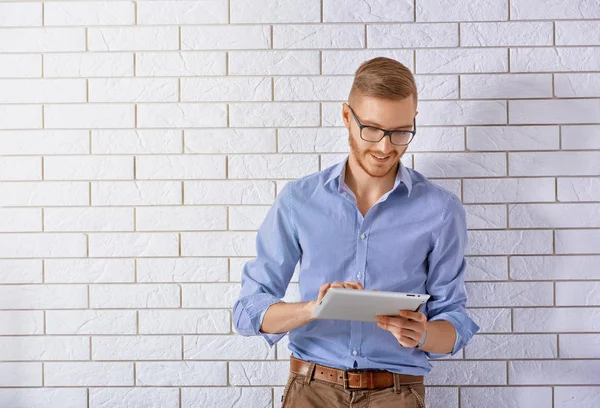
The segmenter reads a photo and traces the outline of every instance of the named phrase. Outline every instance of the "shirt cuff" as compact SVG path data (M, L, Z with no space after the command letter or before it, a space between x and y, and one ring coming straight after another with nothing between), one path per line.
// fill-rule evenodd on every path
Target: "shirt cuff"
M440 353L426 352L427 356L432 359L443 358L453 356L466 346L473 336L480 328L476 323L467 316L459 312L446 312L435 316L428 320L431 321L446 320L454 326L456 333L456 339L451 352L447 353Z
M260 329L266 312L271 305L282 302L282 300L270 294L264 293L259 293L239 299L242 307L242 314L245 314L245 318L241 318L248 326L245 328L244 332L255 335L261 335L271 347L288 333L269 334L261 332Z

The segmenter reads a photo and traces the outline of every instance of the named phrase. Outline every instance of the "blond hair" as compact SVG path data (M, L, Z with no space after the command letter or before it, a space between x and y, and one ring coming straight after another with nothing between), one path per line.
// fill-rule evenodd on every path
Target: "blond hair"
M411 71L403 64L393 59L384 57L376 57L361 64L356 71L349 98L356 94L395 100L404 99L412 95L417 102L417 89L414 77Z

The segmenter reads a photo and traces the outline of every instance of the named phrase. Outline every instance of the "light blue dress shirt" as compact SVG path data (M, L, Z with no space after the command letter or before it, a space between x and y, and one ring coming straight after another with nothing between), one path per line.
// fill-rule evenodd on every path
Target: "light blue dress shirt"
M281 302L299 260L299 287L302 303L316 299L321 285L337 281L360 281L367 290L421 293L432 296L421 310L430 321L446 320L456 328L457 336L452 352L447 354L436 354L402 346L390 332L377 327L377 323L335 320L316 320L289 332L289 348L297 358L341 369L381 369L403 374L426 375L432 367L427 358L447 357L456 353L466 345L480 327L467 316L464 277L466 264L464 253L467 242L465 213L459 198L431 182L419 173L400 164L393 188L371 207L364 218L358 209L355 196L344 182L347 159L322 171L286 184L271 207L259 229L256 240L257 256L243 267L241 293L233 308L235 331L244 336L261 335L272 346L286 334L266 334L259 331L268 306Z

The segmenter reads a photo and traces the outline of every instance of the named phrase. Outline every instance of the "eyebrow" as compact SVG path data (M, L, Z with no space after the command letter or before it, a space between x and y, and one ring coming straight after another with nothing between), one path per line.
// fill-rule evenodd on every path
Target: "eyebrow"
M366 120L363 120L362 123L366 126L370 126L377 127L385 130L385 128L378 124L374 122ZM408 125L404 125L391 129L386 129L387 130L402 130L406 128L411 128L413 127L413 123L412 123Z

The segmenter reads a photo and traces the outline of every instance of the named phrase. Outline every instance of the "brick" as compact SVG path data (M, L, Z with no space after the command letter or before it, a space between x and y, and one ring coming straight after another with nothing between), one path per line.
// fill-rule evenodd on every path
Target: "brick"
M131 208L99 208L82 207L78 208L49 208L44 210L44 231L79 231L83 232L90 231L133 231L134 227L134 210Z
M287 127L310 126L318 126L320 113L318 102L295 103L289 102L273 102L271 103L233 103L229 105L230 126L235 127Z
M43 261L35 259L9 259L5 260L0 260L0 282L4 284L17 283L42 283L42 271L43 267L42 265Z
M506 124L507 118L506 112L507 106L505 101L426 101L419 104L419 123L423 125L436 125L440 126L451 125L471 125L484 124L488 125L499 124Z
M558 72L581 71L594 71L600 69L600 56L595 47L540 47L538 48L516 48L510 50L510 68L511 72Z
M507 228L508 222L505 205L469 205L464 207L466 212L467 225L469 229L494 229Z
M596 136L600 134L600 125L577 125L573 126L562 126L561 139L563 150L581 150L588 149L595 150L600 149L600 137Z
M145 334L229 334L231 322L229 311L223 310L141 310L139 313L139 333Z
M547 254L552 253L552 231L522 230L511 230L509 231L471 231L469 234L469 244L466 253L468 255L501 255L534 254Z
M315 155L237 155L229 158L229 170L228 175L230 179L267 178L286 178L295 179L318 171L318 157Z
M33 408L79 408L87 405L87 390L84 388L16 388L12 389L0 389L0 400L9 406L25 406Z
M92 131L91 144L93 154L134 154L138 155L151 154L170 154L182 152L182 132L177 130L134 130L96 130Z
M276 133L275 129L212 129L208 130L186 130L184 134L185 139L184 143L185 153L274 153L276 150ZM286 130L282 129L280 133Z
M414 51L410 50L345 50L341 51L333 50L322 50L322 74L329 75L354 74L357 67L357 61L365 61L380 56L394 59L402 63L414 72Z
M0 205L9 206L68 206L89 205L89 188L88 183L80 182L16 182L0 183L0 188L4 193L0 198Z
M166 128L221 127L227 126L226 106L223 104L203 104L181 103L164 104L162 103L152 103L154 104L139 105L137 113L138 115L138 121L137 126L141 128L151 128L155 127Z
M83 26L106 25L134 25L135 15L134 3L130 1L108 1L100 2L90 1L85 3L71 2L53 2L44 5L44 25L49 26Z
M190 76L215 75L226 75L226 52L187 52L136 52L136 75L143 76L183 77Z
M545 333L582 332L600 332L600 321L596 318L600 310L600 308L555 308L536 308L514 309L514 332L541 332Z
M553 299L554 291L552 282L535 282L531 283L519 282L487 282L483 283L467 283L466 285L470 307L495 307L540 306L549 306L553 304Z
M467 258L467 268L465 272L465 281L487 281L508 280L508 265L507 258L503 256L493 256L491 257L479 256ZM465 206L467 209L469 206Z
M185 27L181 27L181 46L183 50L229 50L252 49L269 49L271 46L271 28L267 25L223 25L221 26Z
M277 101L341 101L346 99L352 84L353 78L349 76L318 76L313 77L285 77L274 79L274 100Z
M600 358L600 335L596 334L559 334L560 354L560 358Z
M556 282L556 304L559 306L595 306L600 305L600 285L596 282Z
M315 75L320 73L320 60L318 51L233 51L228 53L228 59L229 63L228 70L229 75Z
M595 97L600 96L600 74L585 73L581 74L577 74L555 74L555 95L558 97Z
M179 307L180 303L180 289L178 285L172 284L97 284L90 286L90 307L95 308L168 308Z
M37 362L8 362L4 363L0 363L0 386L5 387L38 387L42 386L42 364Z
M137 4L137 24L146 25L154 25L207 24L228 24L228 2L225 0L209 0L200 2L189 2L157 1L141 2Z
M5 105L0 107L0 129L38 129L42 127L42 106L24 105Z
M596 178L557 178L558 192L558 201L600 201L600 179Z
M559 128L556 126L484 126L480 127L467 127L467 149L476 151L478 150L489 151L536 150L559 150Z
M553 40L554 30L552 22L491 22L489 23L467 23L461 24L461 46L472 47L503 46L549 46L553 45Z
M270 347L261 337L245 337L237 335L223 336L207 335L209 336L188 336L184 337L184 360L217 360L222 359L224 349L228 350L227 355L227 360L270 360L274 359L275 349Z
M182 256L255 256L255 243L256 233L252 232L218 232L196 232L182 233Z
M0 162L0 180L7 181L34 180L42 180L42 165L41 160L37 157L4 157Z
M265 218L267 213L270 208L269 206L250 206L246 207L236 206L231 206L229 209L229 230L239 230L258 231L258 230Z
M555 2L549 2L542 0L511 0L510 11L512 20L532 19L573 19L600 18L600 8L595 0L575 0L568 3L564 3L559 1Z
M509 153L509 174L517 176L531 176L588 175L592 176L597 175L600 171L600 154L597 152L538 152L534 153Z
M129 128L134 127L134 121L135 117L133 105L109 104L61 104L59 105L48 105L44 107L44 123L46 128L64 129L117 128Z
M572 384L592 384L597 385L597 379L600 374L600 361L584 361L571 360L563 361L536 360L532 361L508 361L509 375L509 384L516 384L555 385ZM563 375L568 372L570 375Z
M471 177L502 176L506 175L506 159L504 154L498 153L420 153L415 155L415 170L423 173L426 177L439 178Z
M134 78L128 79L89 79L89 102L174 102L178 101L179 93L177 79Z
M84 79L22 79L17 81L12 79L10 80L0 80L0 103L51 103L74 102L85 102L86 98L86 84Z
M486 388L480 387L466 387L461 389L461 407L466 408L473 408L483 406L501 406L507 408L516 408L530 406L534 406L540 408L548 408L552 407L552 387L490 387Z
M90 345L89 338L78 336L44 336L22 337L12 337L2 336L0 339L0 358L4 361L43 361L66 360L88 360L90 355Z
M170 408L179 408L179 390L176 388L155 388L147 387L139 388L89 388L89 408L104 408L108 407L115 408L125 408L134 406Z
M175 50L179 49L179 35L177 27L149 27L134 26L130 27L114 27L88 28L88 47L89 51L141 51L164 50Z
M136 163L136 179L152 179L157 180L164 179L168 180L175 179L225 179L226 175L226 160L225 156L216 156L194 155L149 155L137 158Z
M45 54L43 62L44 77L80 77L84 78L103 77L122 77L133 76L134 70L134 53L114 52L109 53L95 52L93 53Z
M504 309L498 308L482 309L479 308L475 309L468 309L468 316L475 321L480 327L479 333L506 333L511 332L511 309L505 308Z
M253 407L267 407L272 404L272 391L270 387L252 388L246 387L209 388L204 387L200 388L181 388L181 394L182 408L192 408L204 405L216 408L242 408L246 404L251 403ZM280 398L273 398L274 403L280 403Z
M86 34L84 28L12 28L10 29L0 29L0 52L23 53L59 52L86 51Z
M160 205L181 204L182 200L182 188L180 182L170 181L136 181L132 182L122 181L120 182L117 181L113 182L91 182L92 205Z
M455 179L430 179L433 183L452 193L460 198L462 194L461 180ZM403 163L405 163L403 159Z
M285 128L278 131L278 142L279 152L292 153L310 153L333 152L349 152L348 141L348 134L340 129L328 128Z
M133 282L135 279L135 263L133 259L49 259L44 261L44 274L45 282L50 283L85 283L118 282Z
M180 336L103 336L92 338L92 360L181 360L182 356L182 344Z
M185 197L184 204L272 204L275 198L274 183L271 181L184 181Z
M47 180L118 180L133 179L133 162L132 157L122 156L89 156L67 157L56 156L52 157L46 157L44 161L44 178Z
M4 77L11 78L21 78L42 77L42 60L41 55L12 54L7 54L5 55L0 55L0 78Z
M575 99L561 100L556 99L552 100L545 100L509 101L509 124L564 124L594 122L600 115L600 100L579 100Z
M425 377L425 386L436 385L506 385L506 363L498 361L432 361L433 369L430 374Z
M15 233L13 234L4 234L0 235L0 258L29 258L46 257L50 258L59 257L78 257L85 256L86 252L86 238L84 234L72 233L63 233L59 234L45 233Z
M50 386L120 386L133 385L134 375L134 367L133 363L119 362L84 362L80 363L72 362L52 362L44 364L44 375L45 385Z
M36 335L44 333L44 311L0 311L0 335Z
M318 0L307 0L300 3L293 0L260 0L250 3L243 0L230 0L230 15L231 23L298 23L321 22L321 2Z
M181 101L271 101L272 91L271 78L235 77L228 77L226 78L183 78L181 81Z
M137 278L139 282L224 282L228 280L228 264L227 259L221 258L173 258L167 259L151 258L137 259Z
M323 22L383 22L387 21L394 22L403 21L412 22L414 18L414 10L413 3L407 2L395 2L387 4L374 1L354 1L350 2L341 0L323 0Z
M5 155L23 155L84 154L89 153L89 132L81 130L63 130L59 131L39 130L25 130L21 131L0 131L0 154Z
M510 259L511 280L568 280L572 279L581 280L592 280L597 279L597 271L600 266L600 256L529 256L521 257L515 256Z
M513 334L506 335L476 335L465 349L465 358L470 359L527 359L558 358L557 343L557 337L552 334L533 335Z
M188 206L154 207L140 208L136 210L136 231L187 231L210 230L225 230L227 226L227 215L225 207L205 207L207 206L195 207Z
M70 311L58 310L56 311L46 311L47 330L47 334L75 334L82 335L91 334L95 335L116 334L123 335L136 333L136 311L132 310L74 310Z
M450 0L434 1L436 0L417 0L416 5L416 21L476 21L499 20L507 20L508 16L508 4L507 0L493 1L495 0L479 0L475 1L461 0L457 2Z
M566 408L573 403L582 408L593 408L600 403L600 389L595 386L590 386L588 387L554 387L554 403L556 408Z
M147 233L138 232L134 233L102 233L90 234L89 239L89 257L116 257L173 256L178 254L178 249L179 241L176 233Z
M229 383L236 386L250 386L273 385L284 385L289 373L289 363L285 362L231 362L229 365Z
M0 27L11 27L42 26L42 3L21 3L12 2L0 4Z
M364 28L360 25L348 24L325 24L313 25L315 24L297 25L288 24L286 25L275 25L273 28L273 49L305 49L303 48L319 49L352 48L364 48L365 42Z
M428 50L416 50L416 73L420 74L431 73L475 73L508 72L508 53L503 49L482 48L480 49L450 49Z
M464 189L463 196L465 203L491 203L514 202L534 202L555 201L555 182L553 178L512 178L508 179L470 179L464 180Z
M449 23L445 24L413 24L373 25L367 26L367 43L369 48L427 48L458 47L458 25ZM392 16L387 10L386 15ZM341 7L345 9L348 7Z
M0 209L0 232L42 232L42 209L26 208L10 208L8 209ZM0 281L2 276L0 271Z
M224 362L142 362L136 364L136 385L141 386L223 386L227 385L227 364Z
M597 21L560 21L556 23L556 45L600 45L600 23Z
M18 286L4 286L0 287L0 308L5 309L58 309L81 308L88 307L87 302L87 289L85 285L20 285Z
M457 99L459 94L458 76L454 75L422 75L416 77L417 87L417 91L419 96L419 100Z
M468 99L501 98L552 98L552 76L548 74L501 74L497 75L461 75L461 98Z
M509 206L510 228L557 228L600 227L600 204L577 204L521 204Z
M238 297L240 289L238 284L224 283L208 283L204 284L188 284L182 285L182 307L187 308L231 308Z

